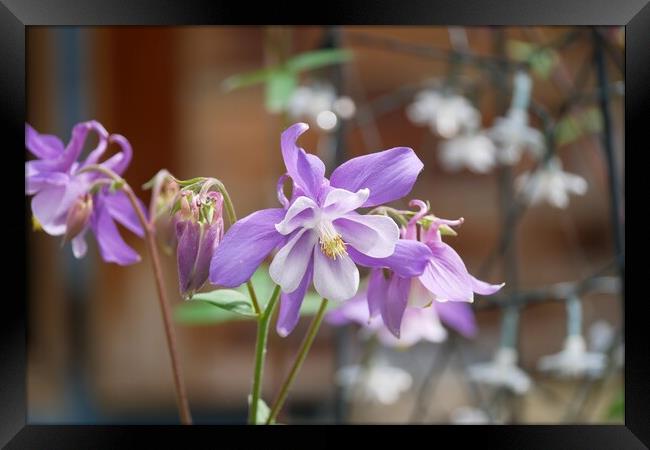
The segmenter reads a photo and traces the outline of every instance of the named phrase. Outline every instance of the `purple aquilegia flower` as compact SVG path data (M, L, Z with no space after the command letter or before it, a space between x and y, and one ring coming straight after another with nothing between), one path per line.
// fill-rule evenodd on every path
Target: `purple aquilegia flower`
M188 190L182 190L180 194L181 210L176 214L175 221L177 243L177 257L180 291L182 297L191 298L196 291L202 288L208 278L211 259L223 235L224 228L223 213L223 195L213 191L195 194Z
M63 235L65 240L71 240L73 253L78 258L83 257L87 250L85 235L90 227L96 237L102 257L105 261L125 265L140 261L139 255L123 241L115 224L115 220L140 237L145 233L126 195L119 190L114 192L109 188L110 182L106 175L95 172L78 173L86 166L98 163L111 141L117 144L122 150L100 164L120 175L126 170L132 155L132 149L126 138L120 135L109 135L103 126L94 120L78 124L73 128L71 141L65 146L56 136L41 134L26 123L25 147L38 159L26 162L26 194L34 196L31 203L32 212L44 231L53 236ZM83 162L77 161L90 131L95 131L100 138L96 148L91 151Z
M283 132L281 139L282 154L287 170L278 182L278 197L283 207L258 211L238 221L228 230L211 263L210 282L228 287L235 287L247 281L266 256L277 247L281 248L273 259L269 270L271 278L281 287L282 292L278 324L278 333L285 336L295 327L306 291L312 281L316 290L322 297L335 301L348 300L356 294L359 283L359 273L355 263L363 265L363 258L388 258L388 264L400 265L402 271L412 273L422 272L425 262L426 246L398 244L399 230L394 221L386 216L357 214L356 208L374 206L400 198L410 191L423 165L411 148L400 147L351 159L334 170L329 180L325 176L325 166L319 158L296 145L296 139L310 127L303 123L296 123ZM294 182L291 201L283 194L283 184L288 177Z
M444 225L455 226L462 224L463 218L455 221L434 218L428 230L421 230L419 240L427 245L430 252L424 271L419 275L406 276L394 270L388 271L381 268L392 268L383 259L372 259L365 256L358 263L375 267L370 276L367 295L369 311L371 317L381 314L384 324L399 339L404 313L407 305L425 307L436 301L472 302L474 293L489 295L499 290L503 285L491 285L477 279L470 275L459 255L447 244L442 241L439 228ZM413 200L410 204L419 206L420 210L402 231L403 240L418 240L417 222L426 215L428 208L425 203L419 200Z
M354 298L326 314L326 322L338 326L354 323L364 326L364 332L375 334L384 345L395 347L409 347L423 340L436 343L444 341L447 337L447 331L442 325L443 323L466 337L472 337L476 335L477 328L473 312L468 304L463 302L432 302L431 307L423 308L411 306L406 307L402 321L400 336L398 340L378 316L370 318L367 300L367 290L363 289Z

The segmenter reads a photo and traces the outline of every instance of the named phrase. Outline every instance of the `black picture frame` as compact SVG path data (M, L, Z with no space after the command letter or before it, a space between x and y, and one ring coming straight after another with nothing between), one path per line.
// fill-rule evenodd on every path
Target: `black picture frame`
M27 204L16 187L24 183L19 167L24 162L22 153L26 109L25 74L26 27L44 25L129 25L300 24L527 25L622 25L626 26L625 77L625 168L641 170L640 154L648 148L648 137L643 128L650 114L650 6L647 0L502 0L498 1L462 0L357 1L316 3L260 2L247 4L219 1L133 0L129 1L69 0L0 0L0 106L5 156L11 159L5 181L4 209L9 236L27 230ZM24 233L24 247L11 252L6 245L5 283L17 290L4 298L0 322L0 444L13 449L32 448L43 449L151 447L157 442L196 447L199 440L211 448L251 448L251 439L259 439L267 447L277 441L291 448L326 448L351 442L347 437L363 432L363 445L368 445L368 438L387 444L412 445L452 443L456 446L476 442L488 448L547 449L612 449L645 448L650 444L650 334L643 311L644 295L634 296L630 288L629 269L625 286L625 425L491 426L458 427L437 425L429 426L294 427L183 426L35 426L26 423L26 386L27 264L27 237ZM625 192L633 192L631 172L626 169ZM644 242L632 247L632 253L641 253ZM626 205L626 223L630 223L630 205ZM631 166L632 152L637 166ZM648 270L643 266L634 272Z

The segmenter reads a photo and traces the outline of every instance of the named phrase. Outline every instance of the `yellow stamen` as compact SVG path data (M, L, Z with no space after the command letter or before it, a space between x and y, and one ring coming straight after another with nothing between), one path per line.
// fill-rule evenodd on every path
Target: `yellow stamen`
M320 247L322 251L325 255L331 259L336 260L340 256L348 255L345 246L346 245L342 239L339 235L334 235L336 236L324 240L322 237L320 240Z

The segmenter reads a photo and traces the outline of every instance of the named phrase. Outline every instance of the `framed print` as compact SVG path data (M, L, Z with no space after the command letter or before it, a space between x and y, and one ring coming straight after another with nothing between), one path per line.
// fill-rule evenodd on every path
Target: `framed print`
M491 448L646 448L650 440L647 336L642 295L634 295L626 265L626 234L630 211L625 193L644 192L630 187L629 168L641 170L648 104L650 6L645 1L607 2L368 2L298 6L217 2L54 2L1 0L2 107L12 189L6 190L9 245L20 230L26 245L6 246L7 290L1 339L0 442L8 448L109 448L204 441L229 448L300 442L300 447L329 448L358 433L402 445L406 439L480 440ZM18 164L24 164L25 200L14 186L23 186Z

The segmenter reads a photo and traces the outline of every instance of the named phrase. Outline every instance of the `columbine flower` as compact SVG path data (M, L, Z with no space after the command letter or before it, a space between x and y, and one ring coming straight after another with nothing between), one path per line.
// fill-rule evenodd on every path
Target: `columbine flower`
M569 200L569 193L580 195L585 195L588 186L586 180L580 176L567 172L563 172L561 162L559 158L553 157L540 169L532 173L525 173L519 176L515 181L515 189L531 204L536 204L546 201L555 207L564 209L568 206Z
M43 230L48 234L56 236L64 235L66 240L71 240L73 253L78 258L83 257L87 250L85 235L89 228L93 231L98 243L101 256L105 261L125 265L140 261L139 255L122 240L114 220L139 236L143 236L144 232L127 197L123 192L109 188L110 182L105 175L94 172L79 173L83 168L98 162L110 142L116 142L122 150L100 164L120 175L125 171L131 159L132 149L126 138L120 135L109 135L103 126L94 120L75 125L72 131L72 137L66 148L56 136L40 134L26 123L26 148L39 159L26 162L26 194L34 195L31 204L33 214ZM99 136L99 142L82 163L77 161L90 131L95 131Z
M475 130L480 124L481 119L480 112L465 98L458 95L446 94L433 90L426 90L421 92L416 96L415 100L407 109L407 115L412 122L416 124L429 125L431 131L445 138L449 138L453 137L463 130Z
M315 123L323 130L330 130L335 128L338 123L338 118L348 119L353 116L356 108L354 102L349 97L345 96L337 97L333 86L323 83L316 83L306 86L301 86L295 89L288 103L287 109L290 116L295 119L306 118Z
M223 196L219 192L209 191L209 183L205 183L203 189L197 194L189 190L184 190L179 193L180 201L180 211L176 214L175 221L177 241L177 259L180 291L182 298L191 298L195 292L201 289L208 278L211 259L223 235L224 226L223 215Z
M468 374L470 378L477 382L499 387L505 387L518 394L522 394L526 392L530 389L532 383L528 375L516 365L517 361L517 354L515 349L505 347L501 347L497 352L493 361L474 364L468 367Z
M475 294L490 295L499 290L505 284L491 285L479 280L470 275L459 255L447 244L441 240L440 226L457 226L463 223L463 219L455 220L445 220L430 216L431 224L428 230L422 230L418 237L417 224L428 212L427 204L419 200L413 200L410 204L419 206L420 210L402 231L402 241L407 242L420 239L428 248L425 268L421 274L407 274L399 267L391 267L385 259L363 256L359 263L375 268L370 275L367 297L370 314L373 317L380 313L384 323L394 336L399 338L403 314L407 305L425 307L436 301L472 302Z
M367 290L361 290L354 298L328 313L326 319L330 324L339 326L354 322L364 327L364 332L375 334L383 345L395 347L409 347L423 340L435 343L443 342L447 337L447 332L441 322L467 337L473 337L476 333L476 324L472 310L468 304L459 302L432 302L431 306L424 308L407 306L402 321L400 339L396 338L384 324L380 317L370 317L367 300Z
M466 168L473 172L480 173L486 173L493 169L496 164L496 148L491 140L483 132L473 132L460 135L442 143L439 153L439 159L441 164L446 170L453 171L457 171Z
M543 153L545 146L543 134L528 125L528 115L527 110L530 99L530 93L532 85L532 80L528 74L522 71L515 74L513 96L511 106L506 116L497 118L494 125L488 132L489 136L493 139L498 148L497 157L502 164L513 165L519 161L523 150L528 150L538 157Z
M354 392L357 388L362 401L387 405L394 404L399 398L401 394L409 390L412 385L412 376L404 370L398 367L389 366L386 362L382 361L365 368L357 365L343 367L336 373L336 380L338 384L348 388L348 392Z
M281 144L287 175L281 177L278 184L278 197L283 207L258 211L238 221L228 230L211 263L210 282L232 288L247 281L266 256L276 247L280 247L271 264L269 271L271 277L282 289L278 326L279 335L287 335L296 325L301 304L307 289L313 280L315 289L322 297L336 301L348 300L356 294L359 283L359 274L355 262L363 265L367 258L388 258L395 254L395 261L406 271L422 270L424 261L420 255L425 246L398 244L399 230L394 221L386 216L357 214L354 209L373 206L400 198L410 191L423 165L411 148L400 147L352 159L334 170L329 181L324 175L325 167L321 160L296 145L297 138L309 128L306 124L298 123L288 128L282 135ZM293 189L291 201L286 198L282 189L286 178L292 179Z
M587 352L585 341L581 335L569 335L565 341L563 350L555 354L542 357L538 363L538 367L541 371L554 373L561 377L579 377L585 375L596 378L600 376L605 368L606 360L606 354L599 352Z

